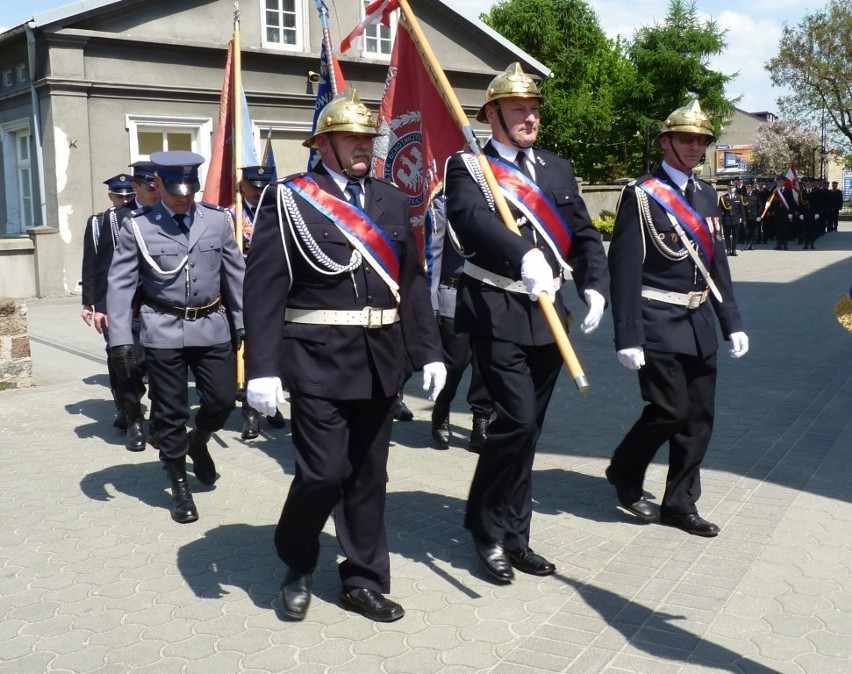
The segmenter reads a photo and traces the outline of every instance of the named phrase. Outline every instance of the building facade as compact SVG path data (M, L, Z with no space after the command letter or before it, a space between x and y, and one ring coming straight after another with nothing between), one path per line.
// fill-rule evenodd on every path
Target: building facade
M234 33L234 0L184 0L180 3L155 0L83 0L34 17L32 21L0 34L0 187L0 297L58 296L79 291L83 228L89 215L110 206L103 180L129 170L127 165L160 150L190 150L210 158L228 45ZM311 131L322 30L314 0L243 0L239 3L242 77L258 153L270 136L280 176L304 169L308 157L301 143ZM527 72L546 77L548 69L471 16L464 16L440 0L412 0L411 6L471 121L482 102L486 84L512 61L520 61ZM339 57L344 76L373 110L377 110L385 82L395 26L370 28L362 45ZM334 4L340 13L329 18L334 44L363 18L363 2Z

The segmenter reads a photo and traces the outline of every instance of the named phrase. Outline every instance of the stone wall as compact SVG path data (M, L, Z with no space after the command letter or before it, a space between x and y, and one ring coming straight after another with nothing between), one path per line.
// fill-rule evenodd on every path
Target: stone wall
M0 298L0 391L10 388L17 388L32 386L32 364L27 325L27 309L25 303L17 300Z

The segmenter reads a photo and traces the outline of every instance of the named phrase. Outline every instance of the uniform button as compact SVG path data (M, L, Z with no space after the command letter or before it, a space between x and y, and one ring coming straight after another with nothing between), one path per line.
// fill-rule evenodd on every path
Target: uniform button
M370 295L369 294L367 298L368 304L372 304L374 300L374 296Z
M192 279L193 282L197 282L198 278L193 276Z
M328 239L328 235L329 236L327 231L323 231L323 237L324 239Z
M193 262L194 263L190 263L190 267L193 268L195 267L195 263Z
M367 273L371 273L372 270L371 267L367 266L365 266L365 272Z
M393 238L396 239L398 238L399 234L397 231L394 231L393 234Z

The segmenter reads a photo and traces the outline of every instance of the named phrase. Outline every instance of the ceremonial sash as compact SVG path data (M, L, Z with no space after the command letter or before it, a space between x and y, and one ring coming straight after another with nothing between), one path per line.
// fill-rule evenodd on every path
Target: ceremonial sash
M637 186L656 201L665 211L673 216L682 226L690 238L699 248L708 262L712 262L714 252L713 235L705 220L689 205L684 196L667 184L655 177L650 177Z
M537 231L541 233L556 256L564 260L568 258L573 238L573 232L571 226L562 216L553 203L531 179L512 166L502 161L489 157L487 158L500 188L506 198L526 215Z
M253 224L251 215L245 207L242 208L242 229L243 237L246 242L250 242L251 240L253 229ZM228 210L235 219L236 217L236 204L232 203Z
M324 190L310 177L301 175L291 179L284 184L299 195L342 230L364 256L366 256L385 279L392 281L392 287L397 287L399 282L400 260L390 239L383 230L362 211L346 201L330 194Z

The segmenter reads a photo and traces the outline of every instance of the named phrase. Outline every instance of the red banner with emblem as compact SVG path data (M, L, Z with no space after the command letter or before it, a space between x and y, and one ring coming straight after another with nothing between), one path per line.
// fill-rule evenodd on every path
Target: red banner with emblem
M430 199L442 186L446 158L466 145L462 133L448 111L439 91L424 65L410 34L408 24L401 18L395 41L378 118L379 128L383 135L376 140L376 159L373 174L393 182L409 196L411 223L414 230L420 256L423 261L425 242L423 228Z

